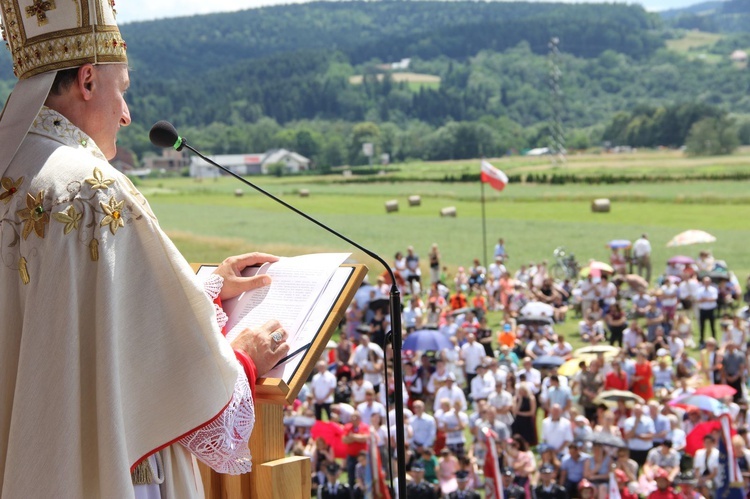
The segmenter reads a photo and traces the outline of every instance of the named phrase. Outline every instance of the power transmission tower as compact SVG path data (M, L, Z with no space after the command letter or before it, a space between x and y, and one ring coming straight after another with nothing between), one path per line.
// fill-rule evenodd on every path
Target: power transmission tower
M563 92L561 86L562 72L560 68L560 56L559 45L560 41L558 37L552 37L548 45L549 47L549 53L548 57L550 69L549 77L550 97L550 102L552 113L550 127L550 150L553 166L561 165L566 163L566 155L564 131L562 122L563 106Z

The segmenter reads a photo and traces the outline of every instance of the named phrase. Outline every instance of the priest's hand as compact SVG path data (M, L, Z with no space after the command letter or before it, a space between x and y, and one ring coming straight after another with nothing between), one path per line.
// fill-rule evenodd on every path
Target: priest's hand
M231 344L233 349L238 349L244 351L252 360L256 367L258 377L261 377L268 373L277 363L289 353L290 347L286 340L288 336L287 332L283 329L278 321L273 320L256 329L246 329L239 334Z
M223 300L229 299L239 295L244 292L259 288L271 284L271 277L267 275L263 275L251 277L244 277L240 274L246 267L279 261L278 257L268 254L255 252L230 257L224 260L213 273L222 276L224 281L219 297Z

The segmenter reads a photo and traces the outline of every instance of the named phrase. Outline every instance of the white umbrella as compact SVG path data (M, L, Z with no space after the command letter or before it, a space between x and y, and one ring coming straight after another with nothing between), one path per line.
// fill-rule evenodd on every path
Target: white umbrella
M704 243L712 243L716 241L716 237L704 231L698 230L688 230L675 236L667 243L667 247L672 247L681 246Z
M545 316L552 317L554 313L554 309L551 305L538 301L534 301L528 303L521 308L520 313L523 316Z

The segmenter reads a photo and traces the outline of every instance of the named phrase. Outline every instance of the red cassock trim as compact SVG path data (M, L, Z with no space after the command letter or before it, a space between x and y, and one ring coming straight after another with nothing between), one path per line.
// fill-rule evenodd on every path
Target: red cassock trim
M246 374L253 398L255 397L255 388L257 377L257 369L253 361L244 351L238 350L234 350L236 358L242 366ZM138 464L151 455L177 442L190 434L199 430L204 427L209 425L222 415L233 399L230 399L224 407L213 417L208 421L185 433L179 436L167 443L149 452L139 459L130 467L131 473ZM214 301L217 305L221 306L221 300L217 297ZM227 331L223 328L221 333L226 336Z

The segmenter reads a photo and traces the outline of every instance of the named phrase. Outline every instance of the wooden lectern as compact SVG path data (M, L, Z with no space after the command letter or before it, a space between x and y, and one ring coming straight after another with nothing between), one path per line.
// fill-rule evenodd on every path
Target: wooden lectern
M350 271L346 285L339 294L333 307L309 348L302 358L292 378L286 383L283 379L265 378L258 380L255 391L255 425L251 435L249 445L252 456L252 472L244 475L221 475L199 461L199 466L205 492L206 499L288 499L309 498L311 489L311 463L308 457L285 457L283 411L284 405L292 403L307 380L336 328L344 317L346 309L367 273L367 266L359 265L341 265ZM202 265L193 263L193 268L197 271Z

